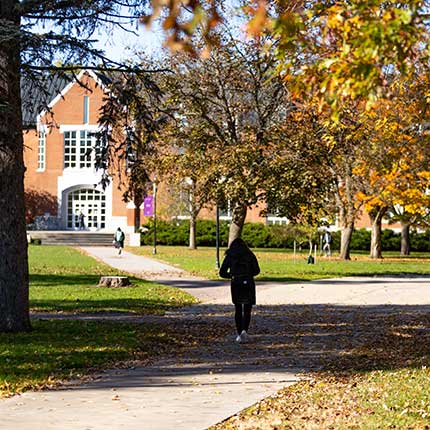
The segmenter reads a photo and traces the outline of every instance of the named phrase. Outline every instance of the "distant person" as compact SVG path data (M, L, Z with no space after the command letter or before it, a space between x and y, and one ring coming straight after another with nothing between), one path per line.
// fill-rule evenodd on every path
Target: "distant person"
M327 229L324 234L323 239L323 251L326 257L330 257L331 255L331 250L332 236L329 230Z
M122 250L124 247L125 234L124 233L119 226L118 228L114 235L114 240L113 242L116 249L118 249L118 255L121 255L122 251Z
M252 306L256 304L256 290L254 277L260 273L259 265L256 257L241 238L236 238L231 244L227 251L219 273L222 278L227 278L231 279L231 291L232 301L235 306L235 322L237 333L236 342L246 342L249 338L248 333L251 317Z
M78 217L79 225L79 230L84 230L85 228L85 216L81 210Z

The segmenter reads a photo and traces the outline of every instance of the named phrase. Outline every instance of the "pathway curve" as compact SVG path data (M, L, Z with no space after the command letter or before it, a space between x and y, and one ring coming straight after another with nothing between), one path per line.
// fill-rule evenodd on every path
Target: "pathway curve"
M333 361L337 366L346 365L344 360L353 360L355 347L361 341L363 333L373 330L376 338L385 336L378 331L384 318L405 314L404 325L411 321L413 313L430 312L430 283L428 277L336 279L296 284L259 283L258 302L252 324L252 341L248 344L235 344L228 285L224 282L211 282L191 277L178 269L147 258L125 253L120 258L109 248L85 248L86 252L118 269L184 289L199 298L204 303L177 311L172 311L161 317L130 317L145 322L167 323L179 331L190 328L191 344L178 355L165 357L148 366L134 369L109 371L102 373L96 381L59 390L26 393L0 402L0 429L34 430L39 429L124 429L203 430L299 379L295 375L300 371L317 370ZM222 336L211 336L216 331ZM191 336L196 336L195 347Z

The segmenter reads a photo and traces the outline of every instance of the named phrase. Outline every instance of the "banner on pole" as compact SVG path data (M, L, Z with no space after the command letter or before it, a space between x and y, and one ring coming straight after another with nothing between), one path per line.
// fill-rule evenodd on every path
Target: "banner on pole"
M144 216L153 216L154 214L154 201L153 196L148 196L144 198Z

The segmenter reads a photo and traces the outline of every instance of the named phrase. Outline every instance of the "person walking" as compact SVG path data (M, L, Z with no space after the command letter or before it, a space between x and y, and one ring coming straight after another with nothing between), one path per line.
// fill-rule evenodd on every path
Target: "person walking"
M81 210L78 217L79 225L79 230L85 230L85 216Z
M114 235L114 240L113 242L116 249L118 249L118 255L121 255L123 247L124 247L125 234L124 233L119 226L118 228Z
M241 238L234 239L226 253L218 275L224 278L231 279L231 293L232 301L235 306L235 322L237 333L236 341L240 343L248 341L249 339L248 331L251 319L252 306L256 304L256 290L254 277L260 273L260 268L256 257Z
M330 257L331 255L331 249L332 237L330 232L327 228L323 237L323 250L325 254L326 257Z

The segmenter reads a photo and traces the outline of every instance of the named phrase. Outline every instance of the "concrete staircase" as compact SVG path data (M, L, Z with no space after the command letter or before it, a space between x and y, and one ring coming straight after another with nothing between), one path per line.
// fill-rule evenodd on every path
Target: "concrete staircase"
M112 246L113 237L114 233L105 233L86 231L28 231L27 234L31 239L40 239L43 245L55 245L78 246ZM127 237L126 242L127 244Z

